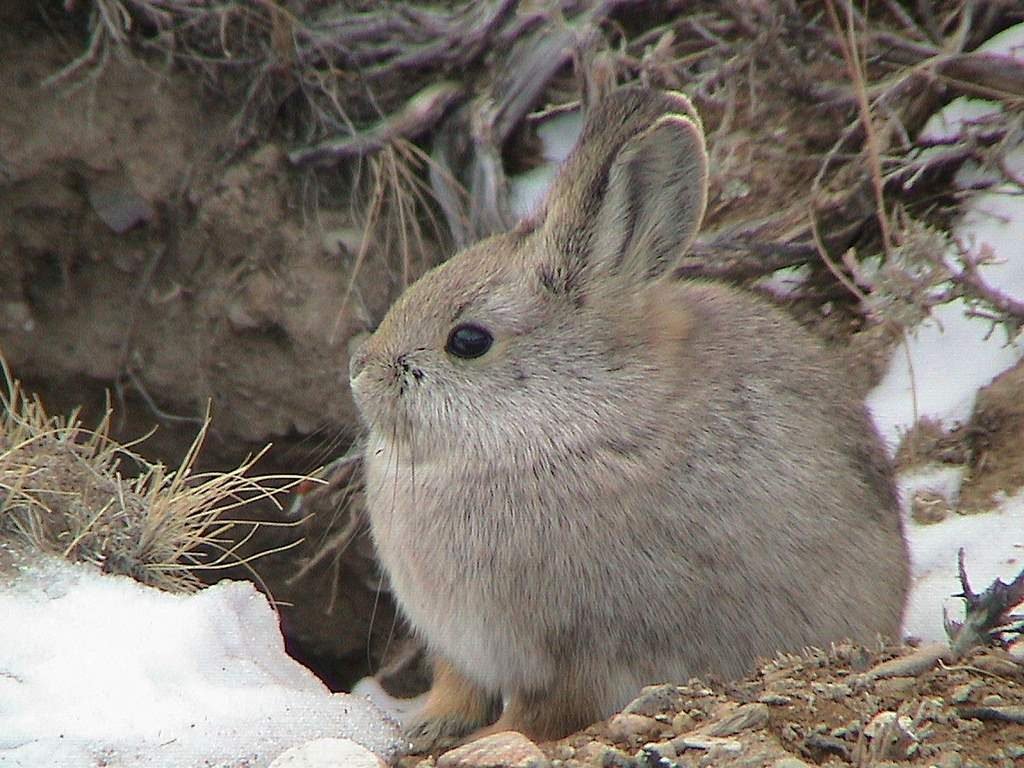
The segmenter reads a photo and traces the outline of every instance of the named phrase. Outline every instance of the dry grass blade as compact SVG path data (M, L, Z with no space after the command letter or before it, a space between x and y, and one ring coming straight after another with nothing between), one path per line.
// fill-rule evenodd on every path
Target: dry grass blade
M845 5L847 21L845 33L836 11L833 0L829 0L826 7L837 38L840 42L842 52L856 96L859 114L864 129L866 149L877 211L877 217L884 253L889 254L892 249L892 239L889 220L885 208L884 186L882 178L880 147L867 94L866 76L863 62L865 57L859 48L855 32L852 8L849 3Z
M248 474L263 453L251 457L231 472L196 474L193 469L209 424L208 417L177 470L147 460L109 436L109 414L92 430L82 427L76 412L67 417L50 417L37 399L28 398L0 359L7 389L0 396L0 539L12 538L38 551L97 566L106 572L128 575L141 582L170 591L185 592L200 588L199 571L245 565L269 552L243 558L237 551L251 536L257 524L234 522L224 515L245 504L264 499L280 507L279 497L306 478L291 476L252 477ZM253 526L241 539L234 533L238 525ZM141 469L126 476L123 469L128 462Z

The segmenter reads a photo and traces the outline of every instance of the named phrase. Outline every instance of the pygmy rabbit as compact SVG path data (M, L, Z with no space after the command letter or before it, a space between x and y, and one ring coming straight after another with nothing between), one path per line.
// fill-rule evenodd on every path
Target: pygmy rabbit
M591 108L577 147L560 172L543 212L514 230L479 242L425 275L402 295L351 361L351 389L369 432L364 464L372 536L402 611L436 659L435 681L424 711L408 732L419 750L437 746L499 720L477 734L513 729L536 738L557 738L613 713L646 685L708 673L732 677L751 671L756 658L846 638L864 641L898 633L907 582L907 562L889 467L842 369L817 339L778 309L745 292L713 282L675 279L670 274L697 234L707 199L707 160L700 120L684 95L624 87Z

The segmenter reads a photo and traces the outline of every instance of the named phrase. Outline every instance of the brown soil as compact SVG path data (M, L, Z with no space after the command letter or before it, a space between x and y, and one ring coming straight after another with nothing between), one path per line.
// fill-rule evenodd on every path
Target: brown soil
M566 766L615 766L619 768L647 768L651 766L773 766L795 768L801 765L864 766L900 765L943 766L1015 766L1024 758L1024 663L997 649L979 649L958 662L915 669L909 649L870 652L858 647L840 646L829 652L814 652L802 657L784 657L765 666L758 675L737 684L693 681L683 686L656 686L626 707L627 715L620 715L556 744L544 745L546 754ZM878 677L878 665L895 657L903 668Z

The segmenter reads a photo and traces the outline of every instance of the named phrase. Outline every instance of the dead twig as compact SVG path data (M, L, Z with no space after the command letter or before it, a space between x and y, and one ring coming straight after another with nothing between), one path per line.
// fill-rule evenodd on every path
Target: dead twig
M963 266L962 270L952 275L953 281L965 287L968 292L990 304L1001 315L1015 318L1019 321L1017 325L1024 324L1024 301L1019 300L987 284L982 277L978 266L985 262L985 257L978 258L965 250L961 249L960 262Z
M1011 616L1012 609L1024 601L1024 569L1008 584L997 578L983 593L976 593L971 589L965 567L965 553L962 547L958 552L958 574L962 590L958 596L964 600L966 608L964 622L957 622L944 615L944 623L952 649L957 656L961 656L974 646L987 644L1006 635L1021 636L1024 632L1024 621L1021 616ZM1008 639L1004 644L1009 645Z
M463 88L454 82L446 81L428 86L412 97L400 112L386 118L373 127L342 138L329 139L313 146L300 148L289 152L288 157L293 164L324 164L366 155L381 149L389 143L398 139L415 139L432 130L451 106L463 96Z
M874 125L871 108L867 98L866 77L862 61L862 56L858 48L853 25L852 4L846 3L847 21L845 34L834 6L834 0L828 0L826 5L837 39L839 39L847 69L857 97L858 108L865 135L865 145L875 197L876 212L884 253L888 256L892 250L892 238L888 216L885 206L884 188L881 165L881 149Z

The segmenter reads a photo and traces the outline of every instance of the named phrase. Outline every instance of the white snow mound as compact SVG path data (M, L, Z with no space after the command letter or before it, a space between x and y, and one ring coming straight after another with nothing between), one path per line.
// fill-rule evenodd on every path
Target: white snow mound
M41 558L21 567L14 578L0 581L0 766L116 766L127 768L178 766L266 766L288 748L325 737L346 737L389 760L399 748L397 725L360 697L331 693L311 672L286 655L277 619L266 598L247 582L225 581L193 595L173 595L140 584L129 578L102 574L90 566L70 564L55 558Z

